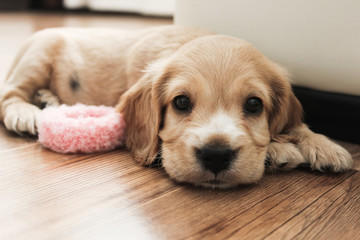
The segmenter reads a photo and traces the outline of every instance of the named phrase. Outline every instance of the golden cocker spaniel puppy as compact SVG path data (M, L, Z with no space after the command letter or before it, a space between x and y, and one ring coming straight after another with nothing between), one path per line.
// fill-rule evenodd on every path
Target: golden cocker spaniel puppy
M169 176L179 182L187 182L205 187L226 188L238 185L257 182L263 175L266 163L275 168L291 169L305 162L318 171L328 168L336 172L350 169L353 160L346 150L322 135L313 133L302 121L302 107L292 92L287 71L267 58L247 42L233 37L218 35L191 27L168 26L138 31L124 31L104 29L49 29L38 32L24 44L10 70L1 92L1 119L9 131L36 133L36 125L40 107L58 102L70 104L79 103L116 106L117 111L123 113L127 124L126 146L141 164L149 165L161 156L163 166Z

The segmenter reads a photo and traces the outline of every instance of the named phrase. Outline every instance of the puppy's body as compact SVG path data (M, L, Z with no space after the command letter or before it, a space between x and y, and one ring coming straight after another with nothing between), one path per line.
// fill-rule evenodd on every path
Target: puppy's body
M301 123L302 109L292 92L285 71L277 65L266 58L249 44L239 39L216 35L206 31L187 27L162 27L140 31L123 31L100 29L51 29L37 33L24 45L8 75L1 96L1 119L10 131L36 133L36 123L40 109L32 104L36 91L47 87L62 103L71 104L79 103L117 106L117 110L124 114L128 129L127 146L140 163L149 164L161 153L165 169L176 181L189 182L203 186L226 187L259 181L264 171L265 158L271 159L272 165L292 168L301 163L309 163L313 169L331 168L335 171L348 170L353 160L344 149L322 136L313 133Z
M136 31L123 31L111 29L102 29L64 28L43 30L33 35L22 48L8 75L5 86L8 90L3 91L3 98L10 98L20 94L28 102L38 88L49 88L64 104L74 104L79 102L87 104L117 105L120 96L142 76L149 64L158 59L168 56L185 43L195 38L210 33L203 31L192 31L188 28L180 28L162 27ZM192 34L185 34L185 32L192 32Z

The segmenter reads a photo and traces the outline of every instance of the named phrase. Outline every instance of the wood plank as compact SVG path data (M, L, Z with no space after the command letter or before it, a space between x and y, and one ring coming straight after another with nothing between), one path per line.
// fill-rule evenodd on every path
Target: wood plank
M278 225L276 229L266 236L266 239L351 239L360 239L359 223L360 221L360 214L353 214L359 211L360 207L360 175L354 171L351 175L342 182L336 185L327 192L296 215L288 220L282 225Z
M360 146L344 142L338 142L350 151L355 160L354 170L341 174L326 174L302 170L267 174L258 184L243 186L229 190L215 190L199 188L184 184L179 184L170 179L162 168L149 168L141 166L134 161L128 151L121 149L105 153L85 154L58 154L45 149L32 137L20 137L7 131L0 124L0 239L5 240L92 239L262 239L360 239L360 178ZM123 28L139 28L172 23L167 19L147 19L128 16L93 16L53 15L19 13L15 14L0 14L0 30L7 33L0 40L8 49L0 49L0 63L8 63L10 55L15 53L21 41L34 31L45 27L66 26L105 26ZM5 73L1 67L0 76Z
M147 177L149 170L138 165L130 158L128 153L116 151L111 153L92 155L85 155L75 158L67 158L67 164L61 163L63 157L56 160L43 158L39 163L30 163L25 159L21 159L29 163L22 165L26 171L20 176L14 177L12 181L5 181L6 189L1 188L0 212L4 213L0 218L0 223L5 232L0 232L11 239L26 239L28 231L39 239L38 232L44 234L43 227L53 229L48 237L52 238L60 232L78 232L85 229L78 227L88 222L103 220L114 217L119 221L130 217L136 218L131 208L133 204L126 198L116 196L127 196L128 176L135 177L133 187L137 187L139 183L138 179ZM136 233L136 228L130 228L127 224L119 222L120 226L124 226L123 230L129 229ZM28 155L32 158L30 150ZM113 215L114 211L119 214Z
M318 199L338 182L345 181L352 173L342 174L335 177L330 174L325 177L317 173L313 173L298 171L297 172L276 174L272 176L266 176L262 182L258 185L243 187L234 190L222 192L217 192L206 190L193 189L174 192L175 196L167 196L165 198L154 201L146 209L148 214L151 214L155 226L165 227L167 231L162 228L158 231L168 233L167 239L180 239L184 238L203 239L210 236L214 239L259 239L263 236L265 236L278 226L297 214L309 205ZM177 229L180 224L181 228L181 238ZM177 202L177 199L183 199L182 202ZM165 211L162 206L167 206ZM169 214L172 216L170 221Z

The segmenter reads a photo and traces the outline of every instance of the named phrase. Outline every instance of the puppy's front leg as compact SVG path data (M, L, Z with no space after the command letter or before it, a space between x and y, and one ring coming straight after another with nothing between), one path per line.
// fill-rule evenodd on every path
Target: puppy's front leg
M28 132L32 134L36 134L36 125L39 114L41 110L36 106L30 103L33 96L36 91L41 88L45 88L49 85L52 69L52 59L61 46L61 39L60 39L50 31L43 31L34 35L21 49L9 73L2 90L0 96L1 111L0 117L7 129L19 133L24 132Z
M287 141L272 141L269 146L267 153L267 157L265 161L266 166L269 171L281 169L282 170L287 170L295 168L302 164L306 163L306 160L294 143Z
M353 163L353 160L350 154L341 146L333 142L323 135L314 133L304 124L291 130L287 135L281 135L274 141L270 143L267 155L268 159L267 160L271 168L278 168L289 169L294 168L301 164L308 164L313 170L338 172L350 169Z
M27 132L34 135L37 133L37 123L41 110L37 107L31 104L25 102L19 98L11 98L10 101L5 102L9 105L1 105L5 106L3 112L4 110L4 118L3 123L4 121L5 126L8 130L13 131L19 134L24 133L22 132Z
M39 89L34 95L32 100L33 104L37 106L41 109L51 106L59 106L60 104L60 102L57 96L54 95L50 90L46 89Z

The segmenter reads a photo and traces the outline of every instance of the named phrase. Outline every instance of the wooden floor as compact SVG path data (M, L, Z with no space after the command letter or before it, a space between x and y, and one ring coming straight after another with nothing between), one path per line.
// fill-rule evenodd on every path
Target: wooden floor
M34 138L20 137L7 132L1 124L0 129L0 240L11 240L102 239L290 239L360 239L360 146L347 143L342 143L353 155L355 162L354 169L344 174L325 174L303 170L266 175L258 185L242 186L228 191L212 190L177 184L171 180L161 168L151 169L137 165L126 150L86 155L82 154L60 155L42 148ZM46 27L65 26L140 28L156 25L171 24L171 19L152 19L127 16L51 15L18 13L14 14L0 13L0 77L3 79L17 49L32 32Z

